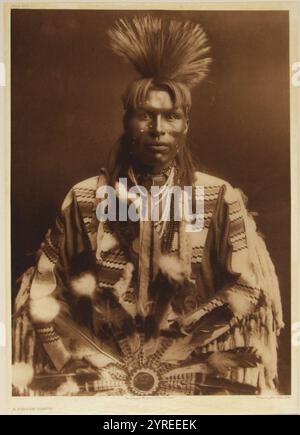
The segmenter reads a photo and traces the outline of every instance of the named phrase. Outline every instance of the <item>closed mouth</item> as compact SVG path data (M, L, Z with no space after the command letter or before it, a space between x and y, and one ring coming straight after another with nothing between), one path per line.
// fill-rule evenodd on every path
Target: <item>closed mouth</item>
M154 150L163 150L168 149L168 145L163 143L153 143L149 144L149 147Z

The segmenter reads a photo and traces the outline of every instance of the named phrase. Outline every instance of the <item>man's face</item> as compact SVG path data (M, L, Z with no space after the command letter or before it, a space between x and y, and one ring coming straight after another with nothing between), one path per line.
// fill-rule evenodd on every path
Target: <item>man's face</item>
M164 90L150 90L143 106L140 106L134 113L129 122L129 128L133 141L132 150L134 158L141 164L154 169L161 169L167 166L175 157L178 151L185 143L188 126L188 122L181 107L175 107L168 92Z

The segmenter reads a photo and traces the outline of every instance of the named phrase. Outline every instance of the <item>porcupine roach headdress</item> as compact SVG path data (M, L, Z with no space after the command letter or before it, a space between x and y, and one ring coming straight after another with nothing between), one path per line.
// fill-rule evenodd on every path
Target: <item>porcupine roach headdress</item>
M170 87L175 95L181 94L187 106L190 106L190 89L204 80L207 76L212 59L209 56L210 47L205 33L200 25L187 21L182 22L175 19L166 19L149 15L139 17L135 17L130 20L120 18L108 32L111 47L113 51L127 62L131 63L141 77L131 84L123 96L123 100L125 108L144 98L150 86L164 84ZM132 101L133 95L135 95L135 101Z

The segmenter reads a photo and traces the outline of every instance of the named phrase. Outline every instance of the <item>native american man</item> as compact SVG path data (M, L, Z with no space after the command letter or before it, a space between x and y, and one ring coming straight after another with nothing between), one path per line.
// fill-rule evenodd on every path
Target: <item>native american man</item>
M247 211L242 193L227 182L196 170L187 143L192 88L206 79L211 61L207 38L201 26L188 21L167 20L148 15L128 20L120 19L108 33L113 51L133 65L140 76L124 92L124 129L112 171L101 170L98 175L75 185L66 196L55 225L47 234L39 250L37 264L24 273L15 305L13 336L14 380L14 394L123 394L146 395L153 394L258 394L276 389L277 369L277 335L283 324L278 280L264 242L258 233L252 215ZM116 202L128 208L135 200L123 194L119 179L127 179L128 187L141 186L148 192L152 186L160 186L159 199L174 186L201 187L203 194L204 210L202 227L196 231L187 231L187 219L175 220L171 210L175 200L171 193L169 203L170 219L146 220L123 220L119 219L99 220L97 212L101 199L97 193L102 186L112 186L117 190Z

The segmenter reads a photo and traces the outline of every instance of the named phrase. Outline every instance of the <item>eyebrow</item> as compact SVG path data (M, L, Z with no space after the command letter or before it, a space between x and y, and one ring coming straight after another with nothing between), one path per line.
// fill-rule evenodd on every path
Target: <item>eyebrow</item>
M145 106L141 107L137 107L136 112L143 111L145 111L151 113L184 113L182 109L178 107L174 108L167 109L161 108L156 108L158 109L147 107L148 106Z

